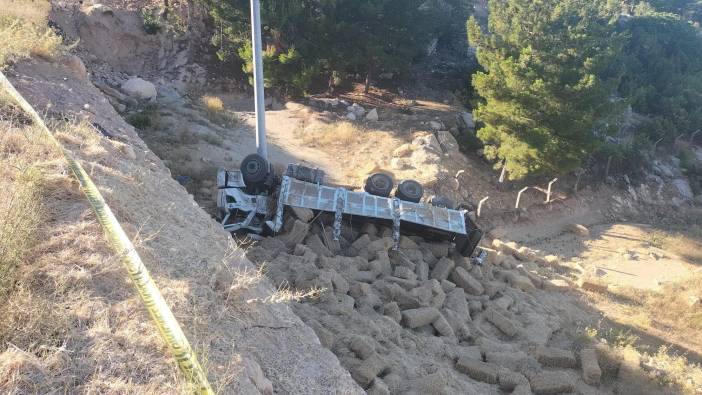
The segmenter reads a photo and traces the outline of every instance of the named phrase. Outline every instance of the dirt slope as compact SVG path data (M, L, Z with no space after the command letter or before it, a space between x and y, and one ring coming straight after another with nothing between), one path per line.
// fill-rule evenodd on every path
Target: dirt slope
M38 61L17 65L9 74L16 87L40 112L44 110L49 118L83 120L99 124L102 135L96 131L89 141L82 137L64 138L63 142L80 158L129 234L138 239L138 249L188 336L209 368L210 379L226 393L253 393L266 388L251 381L259 364L276 393L326 392L355 393L361 392L330 351L322 348L313 332L283 303L246 302L253 299L264 302L275 291L265 279L255 275L255 268L233 247L231 238L187 194L184 188L171 178L169 171L90 83L68 69ZM144 342L158 344L155 339L143 338L140 334L154 331L134 295L125 284L118 292L126 301L122 313L113 316L111 305L117 303L107 295L103 300L104 308L87 320L123 321L126 327L139 326L142 332L124 334L126 354ZM91 279L96 286L104 280L104 287L115 287L114 278L119 279L119 271L113 271L114 259L98 258L95 264L115 277ZM171 374L174 361L153 349L149 359L157 366L167 366ZM148 372L137 372L112 367L128 375L123 380L153 380ZM73 383L71 388L85 388L86 382ZM97 364L111 364L97 354ZM113 388L105 391L120 392Z

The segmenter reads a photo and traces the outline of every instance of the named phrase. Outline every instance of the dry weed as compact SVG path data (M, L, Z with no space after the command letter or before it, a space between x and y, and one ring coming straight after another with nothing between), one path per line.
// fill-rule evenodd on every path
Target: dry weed
M9 62L14 62L32 56L36 56L47 59L52 59L63 52L61 37L47 26L49 12L51 7L48 1L42 0L0 0L0 40L3 44L0 48L0 67Z
M42 189L44 178L42 171L27 159L34 155L41 155L43 151L42 147L37 147L37 143L41 145L41 140L35 130L29 131L25 134L18 130L10 128L0 135L0 199L0 294L4 293L12 280L14 270L25 258L36 239L36 230L43 216Z
M299 129L295 132L296 137L300 138L305 145L315 147L346 146L357 142L364 133L364 131L352 123L346 121L342 121L331 124L316 123Z
M223 102L220 98L216 96L205 95L201 97L201 101L205 108L209 112L220 112L224 110L224 106Z

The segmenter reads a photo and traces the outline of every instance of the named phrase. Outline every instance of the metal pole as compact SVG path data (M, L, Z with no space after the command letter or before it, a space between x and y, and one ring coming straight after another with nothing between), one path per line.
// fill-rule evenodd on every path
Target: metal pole
M529 189L529 187L524 187L526 188L521 189L518 193L515 205L515 209L518 209L522 193Z
M481 216L481 212L483 203L489 199L489 196L487 196L480 200L477 210L477 215L475 216L479 217Z
M255 112L256 114L256 144L258 154L268 160L267 150L265 120L265 108L263 72L261 31L260 14L260 0L251 0L252 45L253 51L254 85Z
M552 186L552 184L556 182L558 179L559 178L555 178L549 182L548 185L547 191L547 195L545 203L549 203L550 201Z

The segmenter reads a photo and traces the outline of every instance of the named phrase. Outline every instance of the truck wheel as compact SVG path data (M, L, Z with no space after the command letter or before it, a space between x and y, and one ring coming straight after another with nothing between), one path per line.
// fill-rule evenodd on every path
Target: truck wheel
M244 181L247 186L251 186L265 182L269 172L269 164L264 158L257 154L250 154L242 160L240 168Z
M452 200L447 197L443 196L432 196L430 199L430 204L437 207L441 207L445 208L454 209L455 206Z
M395 192L395 197L401 200L410 202L419 203L424 193L422 185L418 182L410 179L401 181L398 185Z
M388 197L393 189L393 179L389 175L382 173L374 173L367 178L364 186L364 190L368 193L372 195L384 197Z

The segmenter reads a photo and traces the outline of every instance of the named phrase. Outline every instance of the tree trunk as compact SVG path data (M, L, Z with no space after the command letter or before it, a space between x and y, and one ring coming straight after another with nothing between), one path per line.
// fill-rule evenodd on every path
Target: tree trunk
M365 81L364 94L368 94L369 92L370 85L371 81L371 76L373 67L372 62L369 61L368 66L367 64L367 69Z
M163 16L164 20L166 20L168 19L169 5L169 0L164 0L164 7Z

